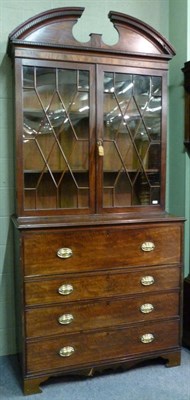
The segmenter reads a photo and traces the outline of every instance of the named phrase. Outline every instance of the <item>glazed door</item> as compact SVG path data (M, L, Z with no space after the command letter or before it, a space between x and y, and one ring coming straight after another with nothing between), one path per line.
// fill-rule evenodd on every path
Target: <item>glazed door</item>
M20 129L23 133L20 140L19 148L22 153L23 164L19 163L21 180L19 184L21 201L25 213L43 214L70 213L75 214L90 213L94 212L95 205L94 192L94 171L95 167L93 146L94 140L95 113L93 105L95 101L94 82L94 67L78 64L45 62L41 61L37 63L33 61L24 60L21 69L20 81L22 89L22 113L20 121Z
M165 106L163 92L163 88L164 74L160 75L154 70L143 72L139 69L100 66L98 69L98 93L101 93L98 103L98 140L97 140L99 159L99 182L97 186L100 210L108 212L120 212L124 211L128 208L143 206L156 208L160 207L163 201L162 195L165 179L163 166L165 154L163 129L164 127L163 109Z
M90 64L26 60L17 60L16 68L17 96L17 130L19 134L17 138L18 169L17 182L19 201L19 214L29 215L64 214L89 214L107 212L123 212L141 207L157 208L164 207L165 179L165 112L166 106L163 88L166 83L166 73L153 70L144 70L134 68L106 66L102 65L96 67Z

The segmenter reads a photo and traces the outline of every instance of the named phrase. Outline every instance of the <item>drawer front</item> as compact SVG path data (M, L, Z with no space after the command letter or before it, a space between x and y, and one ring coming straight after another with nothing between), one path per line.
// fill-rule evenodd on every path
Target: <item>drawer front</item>
M116 326L139 322L144 322L161 318L165 318L174 317L179 315L179 293L171 292L160 295L161 294L145 294L139 297L115 300L95 302L71 304L71 303L63 305L30 309L26 311L26 336L29 338L48 336L59 334L71 333Z
M181 224L177 223L175 225L171 224L154 225L148 226L122 227L118 226L106 228L90 228L86 229L82 228L78 229L61 230L45 232L42 231L37 233L29 232L23 234L23 252L26 276L32 275L64 273L83 271L91 271L95 269L115 268L126 266L141 266L152 265L173 264L181 262L181 254L180 250L181 240ZM69 258L60 258L56 253L61 249L70 249L65 252L62 250L58 253ZM147 243L151 243L154 246L151 251L143 251L149 248ZM145 243L144 250L141 247Z
M137 293L145 293L153 291L167 290L180 287L180 268L176 267L148 268L132 272L118 273L91 274L80 276L63 276L55 279L29 280L25 283L25 302L27 306L36 305L42 305L54 303L60 303L102 298L109 298L115 296L131 295Z
M51 340L41 340L27 343L27 372L32 373L46 371L52 371L60 368L62 371L87 365L92 366L101 362L109 363L118 360L126 361L133 355L148 355L152 352L168 350L179 346L179 321L166 321L158 323L139 324L131 329L121 329L117 331L112 331L84 334L83 333L63 336L59 336Z

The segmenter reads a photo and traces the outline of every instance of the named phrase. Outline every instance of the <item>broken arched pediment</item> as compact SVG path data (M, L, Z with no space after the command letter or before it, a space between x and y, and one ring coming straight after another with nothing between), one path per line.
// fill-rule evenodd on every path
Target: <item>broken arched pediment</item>
M82 7L74 7L70 8L59 8L50 10L36 15L17 27L9 36L8 53L10 53L12 45L23 46L37 46L65 48L80 48L92 51L112 52L115 53L120 52L132 55L150 55L159 58L170 59L175 53L174 49L164 37L154 29L147 24L135 18L119 12L110 11L108 16L114 27L117 31L119 35L119 39L117 43L112 46L105 44L102 40L101 34L90 34L90 40L85 43L78 42L73 33L73 27L82 15L84 10Z

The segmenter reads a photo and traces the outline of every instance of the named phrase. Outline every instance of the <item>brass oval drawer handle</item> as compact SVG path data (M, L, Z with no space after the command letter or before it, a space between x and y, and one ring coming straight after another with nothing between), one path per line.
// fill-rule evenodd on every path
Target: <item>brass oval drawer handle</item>
M145 334L140 337L141 342L145 344L153 342L155 338L153 334L149 333Z
M58 248L57 255L60 259L61 258L66 259L66 258L70 258L73 254L72 250L69 248L60 248L59 250Z
M70 284L65 284L61 285L58 289L58 293L62 295L68 295L72 293L74 289L72 285Z
M152 312L154 310L154 306L150 303L144 303L146 304L142 304L140 307L140 311L144 314L147 314Z
M63 325L67 325L71 323L73 323L71 322L75 319L74 318L72 314L65 314L61 315L58 319L58 322Z
M68 357L72 355L75 351L75 349L71 346L66 346L62 348L59 350L59 355L62 357Z
M146 252L150 252L154 250L155 248L155 244L153 242L149 242L147 241L143 243L142 243L141 247L142 251Z
M148 286L153 285L155 281L154 282L154 277L152 276L146 276L142 277L140 281L143 286Z

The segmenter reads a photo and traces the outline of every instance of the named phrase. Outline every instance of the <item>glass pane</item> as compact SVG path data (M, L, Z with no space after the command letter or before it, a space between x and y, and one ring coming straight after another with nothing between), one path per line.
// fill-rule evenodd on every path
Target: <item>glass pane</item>
M79 71L79 77L78 90L89 91L89 75L88 71Z
M151 87L152 93L152 95L155 96L159 96L159 98L162 94L162 81L161 77L158 77L154 76L156 77L151 77L151 83L152 89Z
M89 72L85 71L62 69L47 68L23 67L23 143L24 165L24 203L25 209L52 209L56 208L75 209L89 208L89 102Z
M125 207L126 205L130 206L131 202L131 183L127 174L123 172L123 173L118 174L117 180L115 183L115 206L121 207Z
M122 96L125 95L125 97L131 97L133 88L133 76L129 74L125 74L120 73L116 74L115 75L115 91L117 95L117 96L122 95Z
M75 70L67 70L59 69L58 72L58 90L60 97L63 101L64 98L64 105L66 109L67 110L68 110L70 105L73 103L77 88L77 71Z
M54 130L57 134L62 128L62 126L65 121L67 117L66 111L62 102L58 94L58 93L55 92L52 97L46 113L50 127L55 129Z
M105 93L110 92L114 92L114 75L115 74L111 73L106 72L104 75L104 91Z
M36 68L36 92L42 107L44 110L46 112L50 106L50 103L55 92L56 88L56 81L55 70L50 68Z
M33 67L30 67L26 66L24 67L23 68L23 87L28 88L33 88L34 86L34 78Z
M162 82L161 77L147 76L134 74L112 73L105 73L104 78L104 103L103 107L104 117L104 130L103 134L104 142L103 177L103 207L126 207L132 205L155 205L160 203L160 179L161 153L161 116L162 109L161 86ZM153 182L153 175L156 176L156 183Z
M142 171L139 175L137 180L136 190L137 195L138 199L138 204L145 205L149 205L150 203L150 185L146 174Z
M146 169L148 168L149 156L149 148L150 142L149 137L146 131L146 129L142 121L140 121L138 128L134 137L134 143L135 147L136 157L138 160L138 162L142 166ZM138 167L139 164L137 164L137 169Z
M86 139L86 141L88 137L89 121L89 100L88 93L83 93L79 92L75 97L75 103L71 105L69 114L71 125L74 129L77 138L80 139Z

